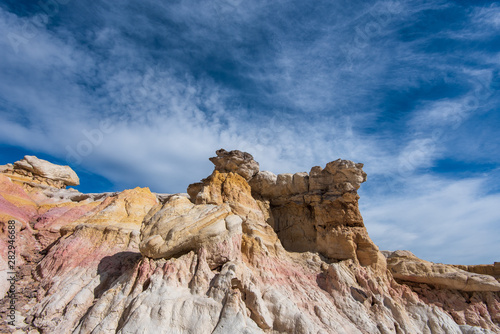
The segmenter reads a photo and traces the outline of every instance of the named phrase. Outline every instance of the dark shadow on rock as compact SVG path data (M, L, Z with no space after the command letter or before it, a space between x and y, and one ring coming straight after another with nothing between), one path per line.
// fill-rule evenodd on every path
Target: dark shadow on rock
M100 283L94 290L94 294L95 298L99 298L105 291L109 289L118 278L128 271L132 270L138 262L142 259L142 255L138 252L120 252L113 255L102 258L98 266L97 274L100 276Z

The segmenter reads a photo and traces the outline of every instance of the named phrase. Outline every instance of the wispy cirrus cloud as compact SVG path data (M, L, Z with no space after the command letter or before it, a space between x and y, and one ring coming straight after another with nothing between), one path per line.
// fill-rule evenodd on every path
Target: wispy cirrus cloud
M444 180L436 177L420 176L410 180L410 186L405 191L386 195L382 200L379 196L362 199L364 216L370 235L376 240L382 249L411 249L417 256L431 261L457 264L462 263L479 263L477 254L483 254L483 261L496 261L500 255L500 250L494 245L498 245L500 241L500 234L499 217L496 210L492 210L500 200L500 193L488 193L489 182L499 182L488 177L470 178L462 180Z

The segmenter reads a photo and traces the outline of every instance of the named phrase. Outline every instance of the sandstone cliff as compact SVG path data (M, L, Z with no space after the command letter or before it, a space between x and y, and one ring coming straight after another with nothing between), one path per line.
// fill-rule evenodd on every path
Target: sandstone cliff
M6 259L7 220L15 218L17 226L18 275L17 332L23 333L357 333L500 333L500 286L496 264L489 266L450 266L423 261L407 251L381 252L369 237L359 211L357 191L366 178L362 165L340 159L329 163L324 167L313 167L309 173L279 174L259 170L259 165L249 153L219 150L216 157L210 159L215 165L213 173L203 180L188 187L188 194L157 195L142 187L117 193L82 194L65 186L78 184L78 178L69 167L56 166L33 157L26 157L22 162L0 168L0 215L2 230L0 249ZM0 261L0 276L7 273L6 263ZM8 286L1 280L0 291L3 297ZM4 311L9 299L1 300L0 312ZM13 332L17 329L3 325L0 329Z

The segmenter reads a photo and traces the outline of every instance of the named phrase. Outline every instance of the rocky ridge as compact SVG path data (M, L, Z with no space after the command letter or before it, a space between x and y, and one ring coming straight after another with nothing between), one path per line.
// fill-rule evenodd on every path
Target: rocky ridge
M4 254L7 219L17 220L21 295L18 305L18 331L34 333L400 333L500 333L500 297L497 266L450 266L424 261L405 251L381 252L369 237L358 208L358 188L367 179L361 165L341 159L328 163L325 168L313 167L309 173L279 174L261 171L251 155L243 152L219 150L211 160L216 168L210 176L188 187L188 194L157 195L144 188L104 194L83 194L65 187L76 180L70 173L47 173L34 168L26 175L9 166L0 170L0 213L3 235L0 241L0 249ZM5 264L0 261L0 275L5 272ZM72 180L63 181L63 174Z

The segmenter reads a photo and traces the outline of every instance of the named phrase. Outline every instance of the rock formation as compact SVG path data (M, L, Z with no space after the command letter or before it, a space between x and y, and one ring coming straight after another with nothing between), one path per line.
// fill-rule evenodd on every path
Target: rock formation
M27 155L23 159L12 164L8 164L0 167L0 172L8 174L12 181L22 184L32 182L46 185L58 188L64 188L67 186L75 186L79 185L79 179L76 173L68 166L62 166L53 164L45 160L32 156Z
M214 268L220 266L229 261L234 260L239 254L241 246L242 220L239 216L232 214L229 205L194 205L187 197L173 196L165 204L155 207L144 219L141 231L141 237L140 250L143 255L153 259L168 258L185 254L193 250L197 251L204 248L210 258L210 267ZM235 254L234 258L229 254L222 254L218 252L222 243L233 246L229 253Z
M499 297L500 285L498 273L494 268L499 268L500 263L496 262L492 265L466 266L457 266L434 263L419 259L409 251L383 252L387 257L389 270L397 281L410 287L421 299L427 303L435 305L448 312L458 324L464 325L466 324L491 329L495 332L499 331L500 309ZM478 329L476 333L482 333Z
M362 182L366 182L366 175L362 170L363 165L340 159L328 163L324 169L318 166L312 168L310 173L281 174L277 176L270 172L259 172L250 182L254 196L263 199L269 203L273 219L269 221L278 235L285 248L290 251L308 251L317 252L332 260L341 260L352 259L363 265L371 265L385 269L385 260L369 237L364 225L358 206L358 197L357 192Z
M387 253L388 261L388 266L394 278L398 280L416 283L423 283L441 288L464 291L492 291L496 292L500 291L500 282L496 280L493 276L469 272L461 269L456 266L442 264L438 264L419 259L409 251L397 251Z
M228 152L223 149L221 149L215 152L217 156L209 159L215 165L215 169L222 173L227 173L232 172L240 175L247 181L251 179L255 174L259 172L259 165L253 158L249 153L238 151L236 150Z
M500 297L497 265L467 266L436 264L419 259L408 251L380 252L369 237L359 211L357 191L366 178L362 165L339 159L305 173L275 175L261 170L251 155L243 152L219 150L211 160L216 167L210 176L188 187L188 194L153 194L146 188L136 188L118 193L86 194L65 187L78 179L64 168L50 167L34 157L25 158L32 170L11 165L0 170L0 210L1 228L0 250L6 259L6 226L9 219L16 220L18 256L17 333L309 333L500 333ZM6 263L0 262L0 280L7 271ZM0 312L4 311L9 299L0 300ZM0 330L15 332L15 328L2 324ZM0 286L2 297L8 288L2 279Z

